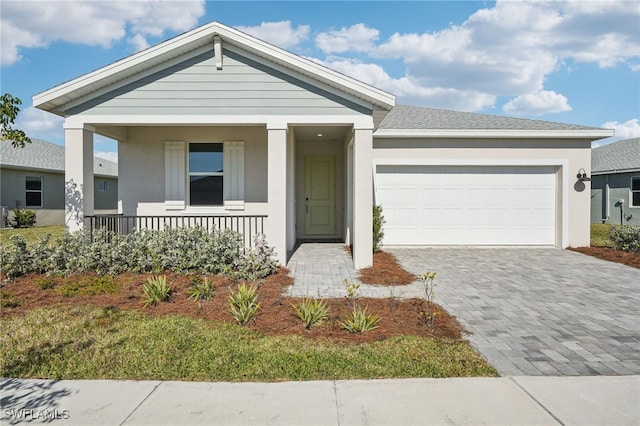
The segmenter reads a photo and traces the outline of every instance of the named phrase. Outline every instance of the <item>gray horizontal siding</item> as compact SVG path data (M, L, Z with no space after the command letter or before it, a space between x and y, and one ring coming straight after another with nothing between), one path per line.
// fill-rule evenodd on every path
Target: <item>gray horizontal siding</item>
M162 70L88 101L67 111L68 115L85 114L108 115L148 115L152 114L171 115L228 115L247 114L251 115L270 114L312 115L371 114L371 108L362 106L228 50L224 50L223 70L216 70L214 52L207 52L176 65Z

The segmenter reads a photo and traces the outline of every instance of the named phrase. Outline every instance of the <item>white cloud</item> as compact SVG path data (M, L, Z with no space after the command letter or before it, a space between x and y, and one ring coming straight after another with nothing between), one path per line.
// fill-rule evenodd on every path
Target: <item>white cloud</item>
M136 51L137 52L148 48L150 46L145 38L145 37L140 34L135 34L135 35L131 37L127 40L129 44L133 46L135 52Z
M479 10L460 25L453 25L443 30L430 33L395 33L371 53L374 57L401 59L406 65L406 77L419 87L445 90L453 88L463 96L475 91L489 97L521 95L506 108L523 112L527 106L537 114L571 110L567 99L544 89L544 83L548 75L565 66L567 60L595 63L602 67L611 67L625 62L634 67L640 57L640 42L637 36L637 24L640 12L636 2L618 1L560 2L520 1L498 1L494 7ZM545 104L551 107L547 110L531 108Z
M316 46L326 54L341 53L349 51L360 52L364 52L371 51L374 47L373 43L379 39L379 30L367 27L364 23L360 23L347 27L343 27L342 29L319 33L316 39Z
M117 163L118 161L118 153L116 152L96 151L95 150L94 155L94 156L108 160Z
M30 137L47 138L47 135L54 135L57 137L63 137L63 125L64 119L56 115L31 107L26 107L19 115L16 121L16 127L24 131Z
M2 2L2 65L9 65L21 59L20 51L25 48L44 47L57 40L94 46L108 47L113 43L124 38L127 34L127 27L132 32L131 40L136 47L142 47L146 43L145 36L161 36L165 30L185 31L197 24L197 20L205 13L204 0L177 2L156 0L118 1L41 1L24 0L18 1Z
M615 139L624 139L635 138L640 137L640 121L638 118L634 118L621 123L617 121L611 121L603 123L601 127L615 130Z
M566 97L553 91L541 91L536 93L520 95L506 103L503 107L505 113L517 115L539 115L562 112L571 111L572 109Z
M410 77L392 78L380 65L369 63L362 63L358 61L340 58L332 58L325 61L316 61L346 75L394 94L401 98L404 103L415 105L426 105L465 111L477 111L492 106L495 102L495 97L477 91L469 90L462 91L454 88L433 88L421 86Z
M301 25L293 29L291 21L286 21L272 22L263 22L257 26L238 26L235 28L264 41L285 49L294 47L309 37L310 25Z

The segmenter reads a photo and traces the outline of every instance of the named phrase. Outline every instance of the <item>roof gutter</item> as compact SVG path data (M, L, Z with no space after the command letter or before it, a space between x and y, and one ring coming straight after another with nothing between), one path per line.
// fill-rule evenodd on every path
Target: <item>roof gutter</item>
M591 174L594 175L601 175L616 174L631 173L640 172L640 167L635 168L621 169L616 169L600 171L592 171Z

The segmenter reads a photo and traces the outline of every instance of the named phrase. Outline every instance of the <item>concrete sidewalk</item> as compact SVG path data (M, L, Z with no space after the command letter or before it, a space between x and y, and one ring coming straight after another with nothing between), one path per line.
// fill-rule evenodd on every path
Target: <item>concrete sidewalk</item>
M72 425L240 425L399 425L480 424L505 425L640 425L640 376L592 377L523 377L330 381L265 383L224 383L90 380L84 381L65 380L61 381L4 379L0 380L2 409L0 425L24 422L45 423Z

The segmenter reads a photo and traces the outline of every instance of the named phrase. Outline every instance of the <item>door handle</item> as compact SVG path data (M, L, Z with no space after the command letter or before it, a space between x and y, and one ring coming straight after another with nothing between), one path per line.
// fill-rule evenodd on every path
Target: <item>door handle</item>
M305 202L305 211L307 215L309 212L309 207L308 203L309 199L310 198L306 197Z

